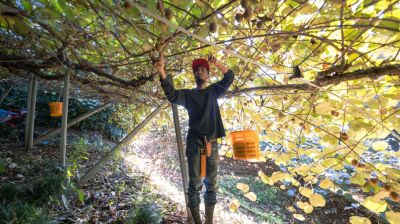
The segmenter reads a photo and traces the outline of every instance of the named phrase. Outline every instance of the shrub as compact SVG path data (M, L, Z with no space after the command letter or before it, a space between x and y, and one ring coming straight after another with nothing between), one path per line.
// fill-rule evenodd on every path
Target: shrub
M39 200L46 200L52 197L57 197L61 196L61 195L67 187L68 181L67 177L65 174L61 173L62 174L52 174L48 176L44 177L40 179L36 182L34 183L32 191L33 195L33 198Z
M39 209L28 203L19 201L14 201L10 203L4 202L0 204L0 224L12 223L19 224L43 224L51 222L50 218Z
M11 201L15 200L16 198L21 197L23 196L22 191L18 186L12 183L5 183L0 185L0 202Z
M156 224L161 223L162 219L162 215L160 210L158 206L155 204L142 204L138 206L134 209L134 210L129 216L126 223L131 224Z

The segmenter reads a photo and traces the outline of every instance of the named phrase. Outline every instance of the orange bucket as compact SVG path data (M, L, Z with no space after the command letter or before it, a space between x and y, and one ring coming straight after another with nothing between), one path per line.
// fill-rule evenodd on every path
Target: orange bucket
M62 111L63 103L61 102L51 102L49 103L50 111L50 116L54 117L58 117L62 116Z
M233 155L234 159L239 160L257 160L261 157L260 156L259 137L257 132L252 130L246 130L242 131L231 132L230 137L233 148Z

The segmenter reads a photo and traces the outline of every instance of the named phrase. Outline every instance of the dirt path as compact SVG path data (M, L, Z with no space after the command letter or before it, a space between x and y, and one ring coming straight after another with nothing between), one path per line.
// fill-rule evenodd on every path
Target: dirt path
M368 217L373 221L378 222L375 216L361 206L357 208L351 206L352 202L347 200L341 196L329 194L326 206L322 208L315 208L312 214L303 214L307 219L303 222L294 219L287 209L288 206L293 206L295 202L295 197L287 194L287 189L281 189L277 187L264 184L257 175L260 170L269 175L280 169L272 161L264 162L252 163L244 161L238 161L220 155L219 184L219 188L218 203L216 209L216 215L217 223L332 223L348 223L349 217L356 215ZM164 135L156 135L140 136L130 148L126 150L127 155L134 155L137 161L132 163L141 172L148 173L152 183L156 184L162 194L183 206L184 202L180 171L179 172L178 158L175 146L176 142L173 134L166 134ZM249 185L251 191L257 194L257 201L253 202L249 201L240 190L236 189L236 183L245 183ZM236 212L232 212L228 207L234 199L240 201L240 207Z

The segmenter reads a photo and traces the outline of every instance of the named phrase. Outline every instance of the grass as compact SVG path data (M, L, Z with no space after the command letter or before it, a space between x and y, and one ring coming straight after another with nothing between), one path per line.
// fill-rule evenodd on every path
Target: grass
M161 223L162 219L162 215L160 210L158 206L155 204L149 204L145 203L147 204L141 204L137 206L136 206L128 217L126 221L127 224L156 224Z
M31 204L17 200L8 203L4 202L0 203L0 224L12 223L19 224L43 224L48 223L52 220L39 209Z
M287 196L279 189L275 187L267 185L257 178L253 177L240 177L225 175L220 177L219 184L220 191L228 196L233 197L239 200L241 207L245 208L255 214L257 219L260 221L266 221L269 223L285 223L288 215L285 211L285 201L287 201ZM236 183L244 183L249 185L250 191L256 194L257 198L256 202L252 202L247 199L242 191L236 188Z
M33 186L33 198L37 200L46 200L50 198L51 197L59 197L64 192L67 187L67 180L68 182L66 175L61 173L62 174L52 174L48 176L42 178L35 182Z
M5 183L0 185L0 198L2 201L6 201L9 202L14 200L21 196L22 190L16 185L12 183Z
M5 162L0 158L0 174L3 173L5 173L7 171Z
M49 223L51 220L50 216L46 214L44 209L41 208L42 202L58 202L66 189L67 178L65 174L61 173L52 173L47 176L41 178L31 185L19 185L11 183L4 183L0 185L0 224L6 223L25 224L38 223L42 224Z

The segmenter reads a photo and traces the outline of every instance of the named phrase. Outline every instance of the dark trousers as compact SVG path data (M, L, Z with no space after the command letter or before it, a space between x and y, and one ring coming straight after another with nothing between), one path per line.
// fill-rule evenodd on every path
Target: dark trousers
M188 207L195 207L199 206L200 202L200 192L202 188L202 185L200 173L200 148L204 146L199 144L199 141L194 136L189 134L187 137L186 155L188 163L189 178L188 197ZM216 197L218 184L217 182L217 178L219 162L218 147L217 141L211 141L211 155L207 158L206 163L206 176L203 181L206 187L206 191L204 195L204 202L206 206L215 205L217 202Z

